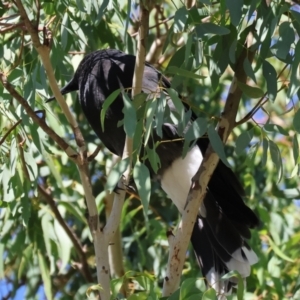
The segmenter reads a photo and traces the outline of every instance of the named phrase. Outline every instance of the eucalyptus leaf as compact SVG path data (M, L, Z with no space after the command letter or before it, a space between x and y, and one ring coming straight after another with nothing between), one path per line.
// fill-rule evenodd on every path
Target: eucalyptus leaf
M108 176L106 184L106 190L108 190L110 192L114 191L117 187L118 182L122 175L125 171L127 168L129 164L129 158L126 158L120 161L113 167Z
M263 64L263 74L267 84L268 98L272 101L274 101L277 95L277 76L276 71L272 65L267 61L264 61Z
M136 127L137 123L136 111L129 96L125 93L123 93L123 97L124 107L123 112L124 110L124 128L125 132L128 137L132 138L135 132Z
M145 214L147 217L147 213L150 199L151 191L151 185L150 174L148 168L142 163L138 161L137 162L133 169L133 177L138 190L139 195L141 199L144 209Z
M210 125L207 131L210 142L213 148L223 162L226 166L230 167L230 165L227 159L224 148L224 145L219 135L216 131L213 125Z
M238 86L242 91L244 93L249 97L252 98L260 98L264 96L264 92L259 88L250 86L246 84L239 82L237 82Z

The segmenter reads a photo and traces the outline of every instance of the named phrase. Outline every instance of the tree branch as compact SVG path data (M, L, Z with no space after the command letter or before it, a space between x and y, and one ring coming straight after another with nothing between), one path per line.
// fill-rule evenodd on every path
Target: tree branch
M95 251L97 271L97 276L98 282L102 283L101 280L103 273L108 273L108 268L104 267L107 260L103 260L100 250L103 246L101 238L101 233L98 212L90 181L88 166L87 152L85 142L77 122L68 107L62 96L56 81L50 59L49 38L44 36L44 44L41 44L38 34L38 23L36 28L29 19L21 0L16 0L14 1L17 6L21 17L31 37L32 42L41 59L48 78L51 89L70 125L74 133L76 143L79 149L79 155L73 150L73 155L75 152L76 159L72 159L77 165L82 184L85 194L89 215L88 221L93 238ZM50 128L45 123L41 123L36 116L30 115L44 129L46 133L51 132ZM27 110L32 110L24 99L23 105L27 106ZM62 142L55 136L56 140L54 141ZM110 299L106 297L101 299L103 300ZM70 147L64 142L67 146L66 151ZM44 29L44 35L48 33ZM109 284L108 286L108 296L109 294ZM107 288L107 284L103 286Z
M190 191L187 199L187 203L183 213L182 218L175 236L169 239L170 246L170 250L166 275L163 288L163 296L167 297L174 293L177 288L178 288L183 267L185 261L185 257L187 249L200 206L205 196L208 183L220 159L210 144L205 154L201 165L198 171L194 176ZM218 125L218 132L223 142L225 143L234 126L237 113L242 93L237 84L237 81L245 83L247 77L243 67L243 63L246 56L251 64L255 53L245 46L237 62L235 73L226 102L225 107Z
M104 228L101 232L101 237L100 256L103 263L102 268L103 272L101 272L99 281L102 286L103 290L100 291L100 296L102 300L107 300L110 298L109 265L108 248L110 243L116 235L120 222L121 214L126 193L126 186L128 185L130 178L132 158L133 141L131 137L126 136L122 159L129 158L129 165L126 171L125 171L118 184L118 193L115 193L112 209L110 215ZM146 2L144 7L142 0L140 2L140 20L139 35L135 68L134 72L132 92L132 98L136 95L141 93L146 51L146 47L145 47L148 30L149 16L149 11L146 5L151 3Z

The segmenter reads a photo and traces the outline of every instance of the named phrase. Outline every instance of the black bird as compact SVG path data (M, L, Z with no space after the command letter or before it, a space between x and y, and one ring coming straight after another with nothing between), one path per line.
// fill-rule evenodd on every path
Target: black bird
M222 276L232 270L237 270L244 279L250 274L250 265L257 263L257 256L246 242L251 236L250 229L258 226L259 220L252 210L243 201L244 191L231 169L226 166L220 160L207 188L207 194L201 207L194 227L191 239L195 254L203 274L207 280L207 284L215 288L222 300L225 294L230 293L232 288L236 283L235 279L220 281ZM81 62L71 81L60 90L63 95L73 91L79 90L79 101L87 120L99 138L109 150L118 156L122 156L125 139L125 133L122 126L118 126L118 122L123 119L123 99L120 94L106 112L103 131L100 121L100 114L104 101L117 89L124 89L132 87L135 62L135 56L126 54L118 50L109 49L96 51L86 56ZM183 142L179 141L160 144L156 150L160 158L161 165L156 178L160 179L161 186L181 212L183 211L192 178L200 166L205 151L208 145L208 141L205 137L197 140L195 145L182 159ZM158 87L170 88L170 82L157 70L146 62L144 71L142 88L143 92L157 91ZM173 140L179 137L177 126L165 122L162 128L163 140ZM168 99L168 105L171 111L175 109L171 99ZM154 139L162 139L154 133Z

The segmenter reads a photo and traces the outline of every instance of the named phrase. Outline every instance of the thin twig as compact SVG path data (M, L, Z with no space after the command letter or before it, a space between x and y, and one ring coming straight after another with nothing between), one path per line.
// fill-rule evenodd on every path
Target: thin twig
M22 119L18 120L4 135L1 139L0 141L0 145L2 144L10 133L22 122Z
M0 17L0 22L2 20L14 18L20 15L16 13L17 14L14 14L7 16Z
M164 20L163 20L157 24L154 25L149 27L149 30L155 28L159 25L160 25L164 24L173 19L174 19L175 16L174 15L167 18ZM130 37L134 37L138 35L139 33L140 32L136 32L130 35L132 36Z
M93 161L103 147L101 146L103 145L98 145L94 152L90 155L89 155L87 159L88 159L89 162Z
M251 119L262 106L268 102L269 98L266 98L267 92L265 92L265 93L260 99L257 103L251 110L251 111L246 114L242 119L236 122L235 123L235 127L240 125L246 122ZM278 80L286 68L287 68L288 64L286 64L279 73L277 77L277 81ZM278 94L282 89L283 89L287 86L283 85L277 91Z
M9 32L14 31L16 29L22 29L23 26L24 28L24 24L25 23L21 22L17 24L9 24L5 25L5 28L4 29L0 29L0 34L5 34ZM4 26L3 24L2 26Z

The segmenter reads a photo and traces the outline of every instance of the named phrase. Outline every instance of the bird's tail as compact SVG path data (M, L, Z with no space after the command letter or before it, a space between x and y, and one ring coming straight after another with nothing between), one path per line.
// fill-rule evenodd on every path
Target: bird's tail
M191 240L197 260L204 276L206 277L207 285L213 287L219 295L219 300L226 299L226 294L230 294L232 288L237 284L237 278L234 277L229 279L221 280L221 277L232 270L238 271L242 278L246 278L250 275L251 265L255 264L258 260L256 255L245 240L251 237L250 229L258 225L258 219L251 209L244 204L242 197L243 192L233 172L220 161L208 185L207 194L202 205L192 233Z

